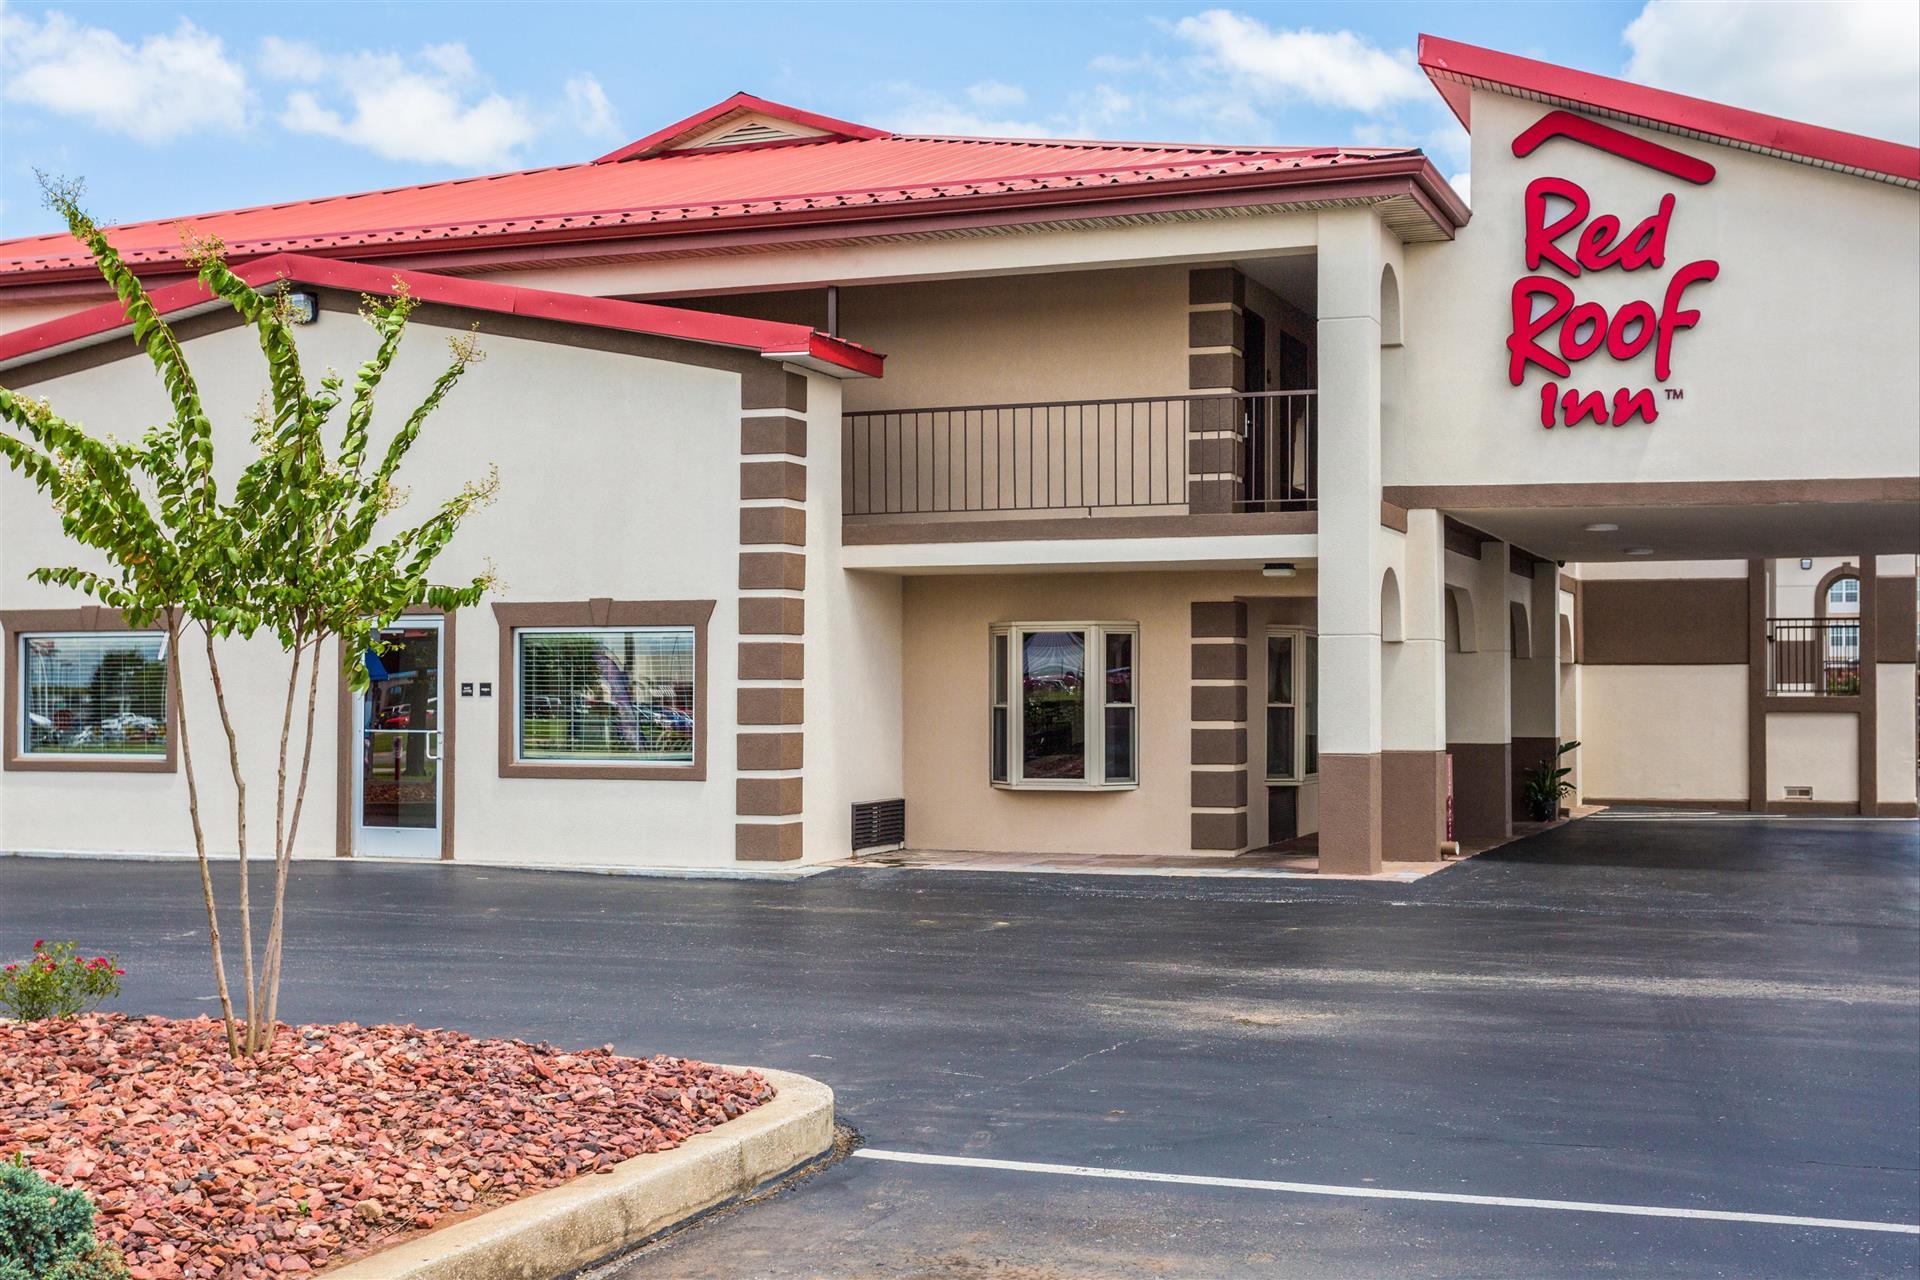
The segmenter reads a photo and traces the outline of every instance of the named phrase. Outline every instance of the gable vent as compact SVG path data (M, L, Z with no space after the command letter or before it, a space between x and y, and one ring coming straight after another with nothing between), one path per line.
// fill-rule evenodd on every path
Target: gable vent
M904 798L878 801L855 803L852 807L852 851L857 853L863 850L877 848L898 848L905 844L905 809Z
M803 135L780 129L761 121L748 121L736 126L717 136L695 143L688 149L731 146L792 139Z

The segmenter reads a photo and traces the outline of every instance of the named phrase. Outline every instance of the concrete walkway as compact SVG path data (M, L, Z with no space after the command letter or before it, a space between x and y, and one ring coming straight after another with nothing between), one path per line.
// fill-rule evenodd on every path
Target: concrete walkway
M1889 1224L1920 1222L1920 826L1890 822L1716 819L1575 822L1410 884L858 870L781 884L637 879L387 865L302 865L295 886L285 1008L297 1019L409 1019L489 1032L764 1063L825 1079L873 1151L986 1161L983 1165L852 1158L766 1202L703 1223L608 1270L608 1278L813 1277L1636 1276L1902 1275L1920 1270L1920 1235L1742 1220L1738 1214ZM0 859L0 950L68 935L127 960L129 1011L204 1012L207 968L191 865ZM1637 1206L1735 1216L1636 1216L1529 1206L1523 1200ZM1417 1193L1413 1200L1272 1190L1276 1183ZM1173 1182L1035 1172L1034 1165L1178 1176Z

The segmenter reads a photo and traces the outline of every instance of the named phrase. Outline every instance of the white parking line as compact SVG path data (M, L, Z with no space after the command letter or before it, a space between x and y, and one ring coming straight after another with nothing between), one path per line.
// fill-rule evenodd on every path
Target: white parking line
M1150 1172L1132 1170L927 1154L862 1147L854 1152L855 1157L893 1162L1102 1179L1244 1189L1308 1195L1429 1202L1632 1216L1689 1219L1916 1235L1920 1235L1920 1224L1853 1220L1676 1207L1479 1195Z

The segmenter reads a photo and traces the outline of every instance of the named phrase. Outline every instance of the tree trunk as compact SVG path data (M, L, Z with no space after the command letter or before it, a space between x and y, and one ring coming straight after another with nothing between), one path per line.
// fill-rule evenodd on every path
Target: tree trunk
M170 610L167 616L168 654L174 693L174 711L180 735L181 757L187 785L190 817L209 928L211 952L217 990L230 1057L240 1058L240 1050L226 974L216 904L198 799L196 777L187 724L185 691L179 654L180 620L177 612Z
M293 846L296 838L311 764L323 640L313 641L302 755L297 776L296 792L289 821L282 832L277 821L276 843L275 896L261 975L260 1005L264 1010L265 1040L261 1047L263 1052L270 1046L277 1029L277 1004L284 937L284 901ZM280 804L285 802L287 731L283 726L280 769L281 781ZM301 647L296 643L294 673L297 678ZM294 683L290 680L288 711L291 715Z
M236 790L238 863L239 867L239 907L242 926L243 956L243 976L247 1004L244 1052L251 1057L257 1036L258 1018L256 999L253 935L251 924L248 855L246 786L238 752L237 737L229 713L211 631L203 624L206 654L217 706L227 742L230 770Z

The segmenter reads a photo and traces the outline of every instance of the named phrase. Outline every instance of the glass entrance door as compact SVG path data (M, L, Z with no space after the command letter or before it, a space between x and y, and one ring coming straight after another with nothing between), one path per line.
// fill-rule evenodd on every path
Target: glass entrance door
M356 695L354 722L359 734L352 798L355 854L378 856L437 858L441 853L443 733L441 727L442 630L438 618L407 618L381 631L381 651L363 655L372 682L366 691Z

